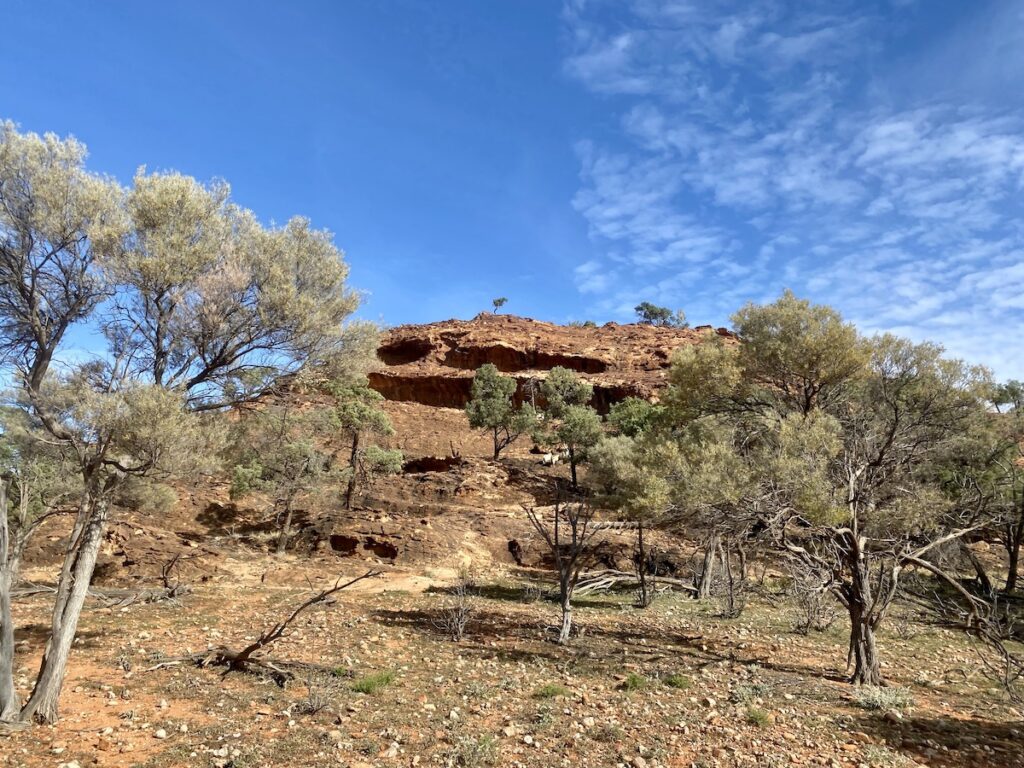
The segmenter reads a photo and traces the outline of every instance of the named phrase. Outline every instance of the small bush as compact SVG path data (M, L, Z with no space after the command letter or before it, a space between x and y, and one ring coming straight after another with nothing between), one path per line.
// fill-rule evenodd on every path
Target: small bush
M748 703L764 696L770 692L770 687L763 683L755 682L749 683L740 683L736 685L730 693L730 700L736 703Z
M687 676L679 674L672 674L662 679L666 686L680 690L686 690L692 687L692 680Z
M395 675L393 671L387 670L365 676L354 681L351 686L351 690L358 693L370 694L374 694L394 681Z
M861 686L854 692L854 699L857 705L865 709L878 710L903 710L913 705L913 697L908 689L900 687L889 687Z
M764 727L770 724L771 718L769 714L764 710L756 706L749 706L746 710L746 721L752 725L759 727Z
M297 713L307 715L313 715L332 706L341 694L343 685L333 674L317 674L309 677L304 681L307 689L306 698L299 702L296 706Z
M621 727L615 724L609 723L603 723L594 727L590 732L590 737L597 741L607 743L614 743L623 740L625 733Z
M533 693L533 698L546 699L568 696L569 691L566 687L559 684L554 684L550 683L542 686Z
M458 738L448 751L448 759L447 764L461 768L481 768L495 765L498 757L498 740L490 734L478 737L466 736Z
M448 595L445 599L438 616L435 620L435 626L456 642L461 641L465 635L467 627L475 610L475 582L467 569L462 569L459 574L459 578Z
M646 678L636 673L629 673L618 687L621 691L631 692L643 689L647 686L648 682Z

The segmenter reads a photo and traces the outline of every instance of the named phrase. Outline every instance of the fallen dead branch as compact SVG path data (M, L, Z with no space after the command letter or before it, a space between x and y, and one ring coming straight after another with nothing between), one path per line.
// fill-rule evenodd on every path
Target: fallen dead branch
M371 570L345 583L338 580L333 587L321 591L297 607L284 619L265 631L254 641L240 650L235 651L223 646L177 660L166 660L150 669L156 669L170 665L176 661L188 661L202 667L225 667L225 674L234 671L239 671L270 678L282 686L293 678L295 669L327 671L325 667L311 663L269 659L261 655L270 645L285 635L290 625L307 609L326 602L335 594L365 579L378 576L382 572Z
M577 594L586 594L607 591L612 589L630 587L639 588L639 580L636 574L612 569L604 569L580 574L578 583L575 590ZM658 576L658 584L660 585L695 593L696 589L690 582L673 578Z

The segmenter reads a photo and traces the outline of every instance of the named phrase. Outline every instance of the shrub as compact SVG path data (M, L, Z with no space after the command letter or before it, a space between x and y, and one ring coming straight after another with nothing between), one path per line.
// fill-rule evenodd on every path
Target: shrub
M342 690L342 682L333 674L312 675L304 680L307 690L306 698L299 702L296 707L298 714L313 715L332 706L340 695Z
M533 693L533 698L545 699L568 696L569 691L566 687L559 684L548 683L542 686Z
M764 710L756 706L749 706L746 710L746 718L747 722L758 727L764 727L771 723L771 716Z
M448 756L447 764L461 768L479 768L496 765L498 755L498 743L496 738L492 735L487 734L479 737L467 736L458 738L448 751Z
M623 681L619 684L619 689L623 691L630 692L640 690L646 687L648 683L646 678L636 673L629 673Z
M900 687L859 686L854 693L854 700L858 706L866 709L879 710L903 710L913 705L913 697L908 689Z
M736 703L748 703L766 695L770 692L770 687L763 683L753 682L751 683L740 683L736 685L730 693L730 700Z
M620 741L624 738L625 734L624 730L618 725L611 723L601 723L593 728L590 732L591 738L599 742L612 743Z
M374 694L394 681L395 677L394 671L386 670L365 676L354 681L351 686L351 690L358 693L370 694Z
M458 642L462 640L475 608L474 595L475 591L474 582L467 569L461 569L458 580L448 595L445 599L439 614L435 621L435 626L449 636L453 641Z
M689 689L692 685L692 680L687 676L679 674L672 674L662 679L664 684L669 687L681 690Z

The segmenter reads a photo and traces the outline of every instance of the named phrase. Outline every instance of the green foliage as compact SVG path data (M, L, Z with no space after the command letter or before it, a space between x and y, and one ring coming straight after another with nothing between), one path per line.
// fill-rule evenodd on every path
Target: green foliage
M685 314L682 310L673 311L666 307L661 307L645 301L637 305L634 310L641 323L659 326L684 328L688 327Z
M503 306L507 303L508 299L504 297L500 297L492 300L492 304L494 309L495 314L497 314Z
M663 678L662 682L668 687L680 690L686 690L692 687L693 683L691 678L682 674L674 673Z
M623 681L619 684L618 689L628 693L645 689L648 685L648 680L641 675L632 672L627 674Z
M572 405L563 410L559 421L554 428L553 433L559 442L565 444L578 459L583 459L587 449L597 444L603 434L602 423L600 417L594 409L588 406Z
M591 320L585 320L581 321L577 320L573 320L568 323L568 327L583 328L597 328L597 323Z
M389 670L385 670L380 672L370 674L355 680L350 686L352 691L369 695L375 694L393 682L396 678L395 672Z
M612 406L606 419L614 431L627 437L635 437L651 428L662 413L664 408L645 399L630 396Z
M349 434L356 433L389 436L395 433L389 418L380 406L384 401L383 396L371 388L365 378L359 379L338 379L326 382L321 385L325 392L332 398L333 418L337 429Z
M583 406L589 404L593 396L593 387L590 383L583 380L573 371L560 366L556 366L550 370L541 387L541 392L546 402L545 412L555 418L561 418L565 410L571 406Z
M178 493L171 486L148 477L141 477L129 476L116 490L113 500L116 504L146 515L165 515L172 511L179 501Z
M870 346L861 338L852 324L843 322L839 314L830 307L799 299L788 289L777 301L769 305L748 304L732 316L733 325L742 342L738 348L738 363L745 379L773 397L780 398L785 406L806 413L818 405L831 402L844 384L864 372L870 353Z
M772 719L768 712L761 708L756 706L747 706L745 713L746 719L748 723L757 727L765 727L771 723Z
M404 461L404 456L401 450L395 449L385 449L375 445L370 445L365 450L363 457L367 474L374 477L392 475L401 472Z
M533 408L526 404L516 409L513 400L517 386L515 379L501 375L494 364L486 363L477 370L472 383L471 398L466 407L470 427L491 431L495 460L499 457L502 450L524 434L535 428L537 421Z

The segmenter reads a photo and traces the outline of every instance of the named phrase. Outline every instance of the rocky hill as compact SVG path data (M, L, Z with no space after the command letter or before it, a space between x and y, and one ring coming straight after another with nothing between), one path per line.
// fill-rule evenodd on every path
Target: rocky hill
M566 326L510 315L483 313L468 321L456 320L396 327L386 334L377 353L384 366L370 375L370 384L389 401L387 409L397 427L396 444L412 455L448 453L453 445L474 456L489 456L483 436L470 432L461 410L469 400L474 371L487 362L519 381L518 399L523 400L529 383L541 381L556 365L574 370L594 386L594 406L602 413L627 396L653 398L664 385L673 351L685 345L698 343L711 326L685 329L638 324L607 323L601 326ZM713 332L734 340L733 333L721 327Z

